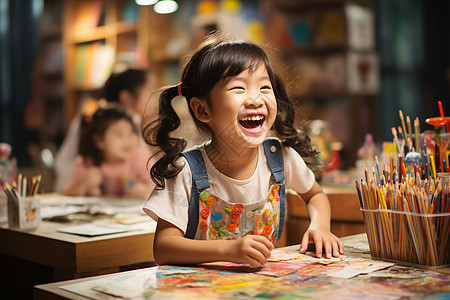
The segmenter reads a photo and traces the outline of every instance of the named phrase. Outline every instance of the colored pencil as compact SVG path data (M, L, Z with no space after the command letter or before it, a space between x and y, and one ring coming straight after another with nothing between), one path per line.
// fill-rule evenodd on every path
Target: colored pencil
M397 149L397 153L400 154L402 153L403 149L402 149L398 138L397 131L394 126L393 128L392 126L391 131L394 137L394 142L396 145Z
M436 178L436 168L433 155L430 155L431 168L431 172L434 180L436 180L437 176Z
M405 137L406 139L406 133L407 133L406 129L405 122L403 115L402 110L399 110L399 114L401 121L401 123Z
M421 150L420 135L420 124L419 119L417 116L415 120L414 120L415 138L415 151L419 153L423 152Z
M407 116L406 119L408 131L409 139L409 145L410 151L413 151L414 146L413 141L412 132L411 121L409 116ZM405 134L406 136L406 133Z

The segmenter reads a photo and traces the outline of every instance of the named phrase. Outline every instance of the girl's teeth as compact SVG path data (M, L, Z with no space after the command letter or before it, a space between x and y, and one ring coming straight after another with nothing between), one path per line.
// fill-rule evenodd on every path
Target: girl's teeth
M263 117L259 116L253 116L251 117L247 117L249 118L244 119L244 121L257 121L262 120Z

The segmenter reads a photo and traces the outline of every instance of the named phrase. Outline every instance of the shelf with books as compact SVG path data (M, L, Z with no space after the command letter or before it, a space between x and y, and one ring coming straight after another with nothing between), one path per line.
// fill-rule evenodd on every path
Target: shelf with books
M77 44L96 41L108 38L112 38L119 34L136 34L137 30L137 26L136 23L125 22L121 22L111 25L106 25L94 27L88 30L78 31L73 32L70 36L68 42L73 44Z
M65 106L65 121L66 129L74 116L82 108L83 98L97 98L100 90L109 76L116 60L123 52L142 52L145 57L146 50L139 32L144 27L138 24L145 24L138 20L138 14L147 9L136 6L136 2L129 0L67 0L64 22L64 50L66 57L64 68L64 75L67 88Z
M106 79L109 75L114 61L115 49L111 45L100 42L94 42L90 43L82 44L76 46L75 65L76 68L73 80L73 86L88 87L98 88L102 87Z
M105 39L106 38L114 35L114 33L109 26L98 26L100 27L95 27L90 29L90 30L79 32L75 32L71 34L68 40L69 43L74 44L79 44L83 43L92 42Z

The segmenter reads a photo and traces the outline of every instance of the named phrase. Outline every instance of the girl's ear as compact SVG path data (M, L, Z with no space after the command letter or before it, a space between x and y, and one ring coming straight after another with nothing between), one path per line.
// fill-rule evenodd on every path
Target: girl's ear
M131 110L130 109L134 110L135 99L131 92L127 90L124 89L119 92L118 99L120 104L124 106L127 110Z
M209 108L205 100L200 99L196 97L192 97L190 103L191 109L192 109L197 119L202 122L207 123L211 120L211 116Z
M104 150L105 145L103 141L103 138L99 137L101 136L96 135L94 136L93 137L93 141L95 146L102 151Z

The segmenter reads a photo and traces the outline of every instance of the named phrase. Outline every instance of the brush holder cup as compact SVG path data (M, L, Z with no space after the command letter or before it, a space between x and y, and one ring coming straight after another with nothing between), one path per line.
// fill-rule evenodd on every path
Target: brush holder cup
M40 196L28 196L26 197L19 197L19 199L10 199L8 196L8 223L10 228L16 228L26 230L31 230L35 229L39 226L41 222L40 209Z

